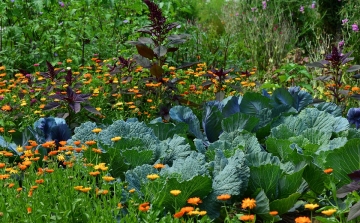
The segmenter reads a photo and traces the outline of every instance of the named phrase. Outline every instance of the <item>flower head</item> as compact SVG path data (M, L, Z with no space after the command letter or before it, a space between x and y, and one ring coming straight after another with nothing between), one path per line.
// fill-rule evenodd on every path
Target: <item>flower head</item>
M331 168L327 168L329 169L325 169L324 172L325 174L329 174L333 172L333 169Z
M268 213L272 216L274 216L278 215L278 211L271 211Z
M306 204L304 205L305 209L314 210L314 209L319 207L319 205L317 204Z
M304 6L301 6L299 10L301 13L304 13Z
M327 210L321 211L321 213L327 215L327 216L331 216L333 214L338 210L334 209L329 209Z
M160 177L159 175L155 174L151 174L147 175L147 178L151 180L154 180Z
M158 163L153 166L155 169L161 169L165 167L165 165L160 163Z
M180 190L171 190L170 193L175 196L179 195L181 192Z
M254 219L254 215L243 215L239 217L239 220L247 222L247 221L251 221L251 223Z
M217 196L217 199L223 201L229 200L231 197L231 195L227 194L224 194Z
M187 203L194 205L199 205L197 204L202 203L201 199L199 197L195 197L193 198L189 198L187 201Z
M96 128L91 131L94 133L100 133L102 130L103 129L97 128Z
M256 200L251 198L252 199L248 198L246 198L242 200L242 206L240 206L244 209L248 208L251 209L255 208L256 206Z
M109 182L115 180L115 178L110 176L105 176L101 177L106 181Z
M295 218L295 223L311 223L311 221L309 217L299 217Z
M139 205L139 210L143 212L145 212L149 210L150 209L149 202L146 202Z
M342 25L346 24L349 20L346 18L342 20Z
M352 30L355 32L358 32L359 30L359 28L357 24L353 24L352 26Z

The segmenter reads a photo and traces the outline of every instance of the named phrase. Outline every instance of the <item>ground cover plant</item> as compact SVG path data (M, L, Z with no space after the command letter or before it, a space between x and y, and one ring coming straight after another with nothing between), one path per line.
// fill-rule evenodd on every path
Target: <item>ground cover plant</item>
M340 1L330 8L325 1L304 2L266 1L190 1L174 0L165 2L148 0L138 1L24 1L11 0L0 3L0 32L0 220L6 222L295 222L359 222L359 216L360 123L359 88L358 13L353 10L354 4ZM24 24L19 15L26 15L30 22ZM338 15L329 19L330 12Z

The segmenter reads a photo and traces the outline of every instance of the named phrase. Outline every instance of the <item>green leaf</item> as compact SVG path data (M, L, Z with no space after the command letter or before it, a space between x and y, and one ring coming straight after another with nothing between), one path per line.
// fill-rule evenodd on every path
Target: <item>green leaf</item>
M266 108L271 108L270 101L270 99L258 93L250 92L246 92L243 97L240 104L240 111L243 113L256 116L259 115L260 115L261 111L262 110Z
M252 191L252 192L257 190L258 189L263 189L269 200L275 200L277 197L277 185L282 173L282 171L278 165L266 164L267 165L263 165L256 167L250 167L250 176L248 190ZM271 210L275 210L277 209L273 209Z
M277 88L273 93L271 97L271 102L270 102L273 107L284 106L287 108L291 108L294 101L294 100L289 91L283 88Z
M188 130L188 125L185 123L177 123L176 125L172 123L166 123L160 122L162 123L148 124L149 127L153 129L154 133L158 138L160 140L165 140L174 136L174 134L180 135L185 134Z
M342 116L342 108L334 103L328 102L321 102L323 103L314 104L314 107L321 111L325 111L329 113L330 114L334 115L336 117Z
M258 215L262 216L261 217L269 215L270 209L269 204L269 200L266 195L264 191L265 190L260 190L260 191L256 196L255 198L256 202L256 206L253 211Z
M314 192L317 194L321 194L323 191L325 187L326 178L327 179L328 179L326 175L321 168L312 163L309 163L306 167L303 173L303 177L308 184L309 188Z
M171 119L178 122L183 122L187 124L188 124L190 133L192 133L196 138L203 139L203 135L200 129L200 124L198 119L196 116L189 107L181 106L175 106L171 108L169 112Z
M349 174L355 171L360 169L360 139L350 139L343 147L334 150L327 156L326 161L326 168L332 168L334 177L340 181L338 187L342 186L351 182L351 181L347 174Z
M298 191L299 188L303 180L302 177L303 172L305 168L304 166L303 168L297 171L290 174L284 174L279 181L278 188L278 197L276 198L285 198L289 196Z
M210 143L214 142L218 140L219 136L222 131L221 122L223 118L221 111L219 110L217 106L206 106L204 111L203 114L202 125L208 139Z
M154 161L153 158L153 151L151 150L144 150L140 151L137 149L129 149L121 151L122 155L125 159L128 164L130 164L131 167L134 167L139 166L145 164L150 164Z
M338 223L339 221L334 217L329 217L331 218L327 217L317 216L315 217L316 221L323 223Z
M293 194L292 194L286 198L279 199L275 200L270 203L270 209L278 211L279 215L286 213L292 208L297 201L298 199L301 195L300 193L295 193Z
M236 113L222 120L221 124L223 131L230 132L232 132L236 130L241 130L243 129L248 131L251 132L259 122L259 118L257 118L253 116L245 114L238 112L240 113Z

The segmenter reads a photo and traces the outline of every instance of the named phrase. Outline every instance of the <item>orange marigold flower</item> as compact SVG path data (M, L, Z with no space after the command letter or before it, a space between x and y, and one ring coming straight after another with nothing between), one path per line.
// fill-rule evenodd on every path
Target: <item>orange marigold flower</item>
M34 183L40 184L44 183L44 179L39 179L34 181L36 182Z
M74 188L75 190L79 190L83 188L83 186L75 186Z
M11 176L8 174L1 174L0 176L0 180L7 179Z
M161 169L165 167L165 165L160 163L158 163L153 166L155 169Z
M68 141L61 141L58 143L62 146L65 146L67 142Z
M18 165L18 166L20 170L24 170L28 168L27 167L26 165L19 164L21 165Z
M57 155L58 151L56 150L52 151L51 150L48 154L48 156L53 156Z
M82 141L78 140L73 142L75 146L76 145L80 145L82 143L80 142Z
M37 143L37 142L33 140L30 140L28 141L30 145L34 147L39 145Z
M8 157L12 157L13 155L13 153L9 152L5 152L4 151L3 156Z
M329 169L325 169L324 172L325 174L329 174L333 172L333 169L331 168L327 168Z
M194 209L195 208L190 206L186 206L182 208L181 209L180 211L188 213L189 212L193 211Z
M224 194L217 196L217 199L223 201L229 200L231 197L231 195L227 194Z
M176 213L172 216L175 218L180 218L186 213L182 211L180 211Z
M131 189L130 188L129 193L134 193L136 191L133 187L133 189Z
M278 215L278 211L271 211L268 213L272 216L274 216Z
M0 163L0 168L3 168L7 165L5 163Z
M28 146L24 146L26 150L30 150L34 147L31 145L26 145Z
M86 141L85 144L87 145L91 145L89 146L96 144L96 142L92 140L93 141Z
M79 189L80 191L86 193L92 189L91 187L85 187L87 188L83 188Z
M239 217L239 220L246 221L244 222L249 221L253 221L254 219L254 215L243 215Z
M11 183L7 186L10 188L14 187L16 185L13 183Z
M10 105L3 105L1 108L1 110L6 111L11 111L11 109L12 109Z
M29 215L32 211L32 208L31 207L27 207L27 212Z
M96 171L88 173L92 176L96 176L100 174L100 172L99 171Z
M46 169L44 170L48 173L50 173L54 172L54 169Z
M242 206L240 206L244 209L245 209L247 208L252 209L256 207L256 200L248 198L245 198L242 202Z
M199 205L197 204L202 203L201 199L199 197L195 197L193 198L189 198L187 201L187 203L194 205Z
M104 176L102 177L105 181L109 182L114 180L116 179L110 176Z
M93 148L92 151L96 153L101 154L102 153L101 149L99 149Z
M299 217L295 218L295 223L311 223L311 221L309 217Z
M16 189L18 191L16 192L21 192L23 188L21 187L20 187Z
M139 210L143 212L145 212L149 210L150 209L149 202L146 202L139 205Z

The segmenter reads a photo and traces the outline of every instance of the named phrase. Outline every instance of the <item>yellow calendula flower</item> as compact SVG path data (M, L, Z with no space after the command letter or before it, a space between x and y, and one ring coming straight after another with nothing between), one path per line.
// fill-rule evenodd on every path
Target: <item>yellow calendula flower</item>
M180 190L171 190L170 193L175 196L179 195L181 192Z
M96 128L91 131L94 133L100 133L102 130L103 129L97 128Z
M16 149L19 153L23 152L24 150L22 146L18 146Z
M87 188L83 188L79 189L80 191L86 193L92 189L91 187L85 187Z
M305 209L314 210L314 209L319 207L319 205L317 204L306 204L304 205Z
M59 154L58 156L57 154L57 160L60 161L64 161L65 160L65 156L63 154Z
M321 213L327 215L327 216L331 216L333 214L338 210L336 209L329 209L327 210L321 211Z
M119 136L111 138L111 141L115 142L121 140L121 138L122 137Z
M114 180L116 179L110 176L104 176L102 177L105 181L109 182Z
M100 170L99 169L103 171L109 170L108 169L108 167L104 166L107 164L105 163L99 163L99 164L94 166L95 171L96 170Z
M151 174L147 175L147 178L151 180L154 180L160 177L159 175L155 174Z
M134 193L136 191L133 187L133 189L131 189L130 188L129 193Z

